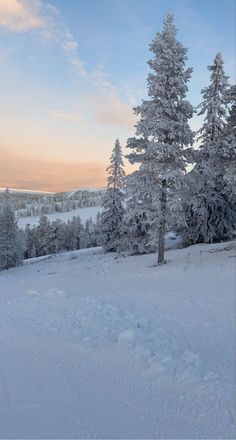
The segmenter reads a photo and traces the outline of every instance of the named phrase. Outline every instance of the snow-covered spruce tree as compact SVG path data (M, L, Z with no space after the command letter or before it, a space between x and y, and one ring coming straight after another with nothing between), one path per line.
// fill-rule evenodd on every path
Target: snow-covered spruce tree
M124 194L123 192L125 175L121 148L119 140L117 138L110 160L110 164L107 169L108 174L107 183L107 188L103 203L104 210L101 215L100 221L101 231L101 240L104 251L114 251L118 250L121 236L121 232L122 222L124 214L124 210L122 202L124 198Z
M31 225L27 224L24 231L26 244L25 255L24 254L25 259L27 259L31 257L31 255L32 245L33 245L31 233L30 226Z
M142 234L147 225L150 237L147 241L156 247L158 242L158 264L164 264L164 256L165 234L167 230L170 218L170 203L175 204L175 209L179 201L179 193L184 183L184 175L187 161L185 151L192 144L193 134L187 121L192 117L193 108L186 99L187 83L190 78L192 69L185 69L185 65L187 50L176 38L177 31L173 20L173 16L169 14L164 23L164 30L157 34L149 47L155 56L148 63L151 69L148 78L148 99L143 101L141 105L135 108L135 112L140 118L136 126L136 136L129 139L127 145L132 151L127 157L132 164L140 162L140 169L133 176L131 195L128 199L127 211L132 218L132 211L135 217L140 213L139 220L142 226ZM182 220L176 218L177 223ZM143 223L142 219L143 214L145 218Z
M140 169L127 176L126 181L127 188L126 191L126 207L122 229L122 239L121 248L128 251L132 255L142 254L146 253L155 252L156 248L156 242L153 243L153 238L155 235L155 229L157 220L157 216L155 214L155 209L153 209L156 186L156 181L149 181L149 185L147 185L147 178L152 177L150 173L147 177L145 170L145 166L140 165ZM153 214L151 219L152 212Z
M227 147L225 153L226 164L225 169L225 175L224 177L232 196L235 201L236 193L236 85L232 85L229 90L228 97L228 101L230 105L230 109L228 117L226 123L225 130L223 135L225 138Z
M48 253L51 254L57 253L61 251L65 250L65 224L60 220L58 219L53 221L50 225L49 234L48 239L49 237Z
M24 240L23 231L21 232L18 228L13 207L11 203L10 196L8 188L5 192L4 199L1 210L0 215L0 270L21 265L23 260L24 252Z
M196 165L192 172L193 180L192 190L190 187L190 196L191 202L188 206L186 212L186 219L188 227L184 230L183 239L185 244L190 244L202 242L207 243L224 240L231 237L234 229L234 208L227 183L224 179L230 151L228 139L226 135L227 106L229 89L228 78L224 72L222 55L219 52L215 57L213 65L207 66L211 73L210 81L210 85L202 90L203 101L199 106L199 115L205 116L202 128L199 131L199 138L201 142L199 149L196 154Z
M81 220L79 216L73 216L73 217L70 224L71 226L71 248L72 250L76 250L81 249L83 240L84 232L84 228L82 224Z
M96 241L94 223L92 217L90 216L85 222L84 232L83 243L83 248L88 248L96 246Z
M101 244L101 214L99 211L96 216L96 220L94 230L95 228L96 244L98 246L102 245Z
M25 229L26 248L25 257L26 259L29 258L37 257L37 251L39 248L39 243L38 228L37 226L33 226L27 225Z
M50 222L46 216L45 214L41 213L40 219L39 220L39 224L37 228L37 248L36 253L37 251L37 256L43 256L49 254L50 240Z

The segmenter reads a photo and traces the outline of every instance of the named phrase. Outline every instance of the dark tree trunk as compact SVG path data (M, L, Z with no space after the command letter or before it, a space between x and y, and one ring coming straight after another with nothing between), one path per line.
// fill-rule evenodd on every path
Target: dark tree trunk
M166 199L167 201L166 194L166 189L165 187L166 185L164 181L162 185L162 190L161 194L160 203L161 218L158 233L158 265L161 265L165 263L164 257L165 243L166 222Z

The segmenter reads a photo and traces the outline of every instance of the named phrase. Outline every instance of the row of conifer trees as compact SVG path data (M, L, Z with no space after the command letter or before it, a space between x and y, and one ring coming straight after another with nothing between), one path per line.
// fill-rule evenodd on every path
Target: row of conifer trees
M28 224L24 230L19 229L15 216L14 208L8 188L5 192L4 198L0 213L0 270L16 266L21 265L24 259L39 257L60 252L71 251L92 247L100 245L100 212L97 216L96 221L93 221L91 217L86 220L84 225L79 216L75 216L66 222L59 220L50 221L46 215L42 214L39 219L39 224L32 226Z
M210 73L210 84L202 90L202 101L195 110L186 97L192 69L186 68L187 50L177 39L173 16L167 15L162 32L158 32L150 45L154 57L148 62L150 69L148 80L148 98L133 110L139 118L136 127L136 135L126 141L130 153L126 156L131 164L137 164L139 168L125 179L122 158L121 148L117 139L111 158L108 174L107 192L101 222L104 249L112 251L127 249L131 254L146 253L158 250L158 264L164 263L165 236L170 229L181 235L183 244L208 243L232 238L235 231L236 207L236 85L230 85L224 70L224 63L220 52L216 56L212 65L208 66ZM193 133L188 123L195 113L204 117L203 125L197 133ZM124 188L126 192L126 202L124 207ZM194 141L198 141L198 148L194 148Z

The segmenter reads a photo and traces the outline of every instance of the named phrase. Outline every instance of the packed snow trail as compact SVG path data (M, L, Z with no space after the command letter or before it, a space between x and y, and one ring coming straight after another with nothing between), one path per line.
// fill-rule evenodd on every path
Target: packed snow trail
M167 252L168 264L162 267L150 267L155 260L155 255L124 258L113 254L104 254L100 248L67 253L40 260L34 259L27 261L23 267L0 272L0 438L235 438L235 313L235 277L236 243L216 245L199 245L186 249Z

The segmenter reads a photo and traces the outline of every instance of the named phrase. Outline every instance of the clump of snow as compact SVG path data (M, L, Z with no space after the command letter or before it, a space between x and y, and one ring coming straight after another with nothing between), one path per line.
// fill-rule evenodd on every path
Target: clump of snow
M127 342L133 342L135 339L135 332L131 329L127 329L123 331L119 334L118 340L120 343Z

